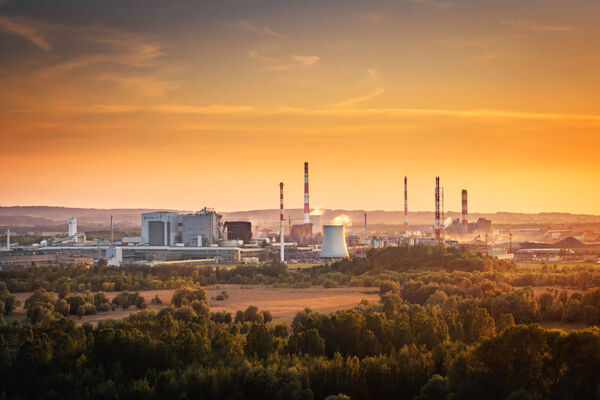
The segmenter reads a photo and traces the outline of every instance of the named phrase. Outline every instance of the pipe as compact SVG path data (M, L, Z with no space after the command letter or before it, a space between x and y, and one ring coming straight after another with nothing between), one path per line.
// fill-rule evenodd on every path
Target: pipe
M309 212L310 214L309 207L309 196L308 175L308 162L305 162L304 165L304 223L306 224L310 223Z
M283 182L280 182L280 262L283 263L285 259L284 252L284 239L285 241L284 232L284 214L283 191L283 186L284 186Z

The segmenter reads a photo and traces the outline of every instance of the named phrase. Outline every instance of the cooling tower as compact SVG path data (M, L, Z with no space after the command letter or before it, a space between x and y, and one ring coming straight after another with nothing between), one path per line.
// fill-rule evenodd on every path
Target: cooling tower
M346 245L345 238L345 227L342 225L323 225L323 239L320 256L323 258L341 258L348 257L349 255Z

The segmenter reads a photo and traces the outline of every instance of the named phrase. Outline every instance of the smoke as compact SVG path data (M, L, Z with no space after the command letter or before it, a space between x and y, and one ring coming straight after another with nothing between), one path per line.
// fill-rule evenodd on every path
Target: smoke
M443 224L443 228L445 228L449 227L452 223L452 218L450 217L448 217Z
M343 214L341 214L333 219L332 223L335 225L344 225L345 227L349 227L352 226L352 220L347 215Z
M314 215L319 216L323 214L324 212L323 210L319 209L315 209L310 212L310 215Z

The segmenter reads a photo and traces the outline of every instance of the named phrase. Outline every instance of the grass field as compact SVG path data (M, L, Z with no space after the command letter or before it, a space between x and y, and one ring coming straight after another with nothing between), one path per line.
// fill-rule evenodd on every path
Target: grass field
M239 310L244 310L250 305L254 305L263 310L271 311L274 321L291 322L297 312L307 307L320 312L327 312L355 307L363 298L373 303L380 301L377 288L354 287L326 289L322 287L315 287L298 289L284 288L273 288L262 285L254 285L244 286L228 284L206 287L208 301L212 311L226 311L234 314ZM170 305L174 290L147 290L140 292L148 304L149 309L157 311L164 307ZM104 312L82 317L70 316L75 320L94 324L104 319L121 319L139 310L132 306L128 310L118 308L114 311ZM11 321L25 319L24 302L31 294L30 292L14 294L22 303L7 320ZM163 301L163 305L151 305L149 301L157 295ZM229 297L222 301L213 299L223 291L226 291ZM112 300L120 292L106 292L107 297Z

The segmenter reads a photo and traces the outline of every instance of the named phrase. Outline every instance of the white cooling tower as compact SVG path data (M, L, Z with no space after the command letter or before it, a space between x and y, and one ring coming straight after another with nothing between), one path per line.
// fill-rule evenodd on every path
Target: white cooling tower
M348 257L349 255L346 245L345 238L345 227L342 225L323 225L323 239L320 256L323 258L341 258Z

